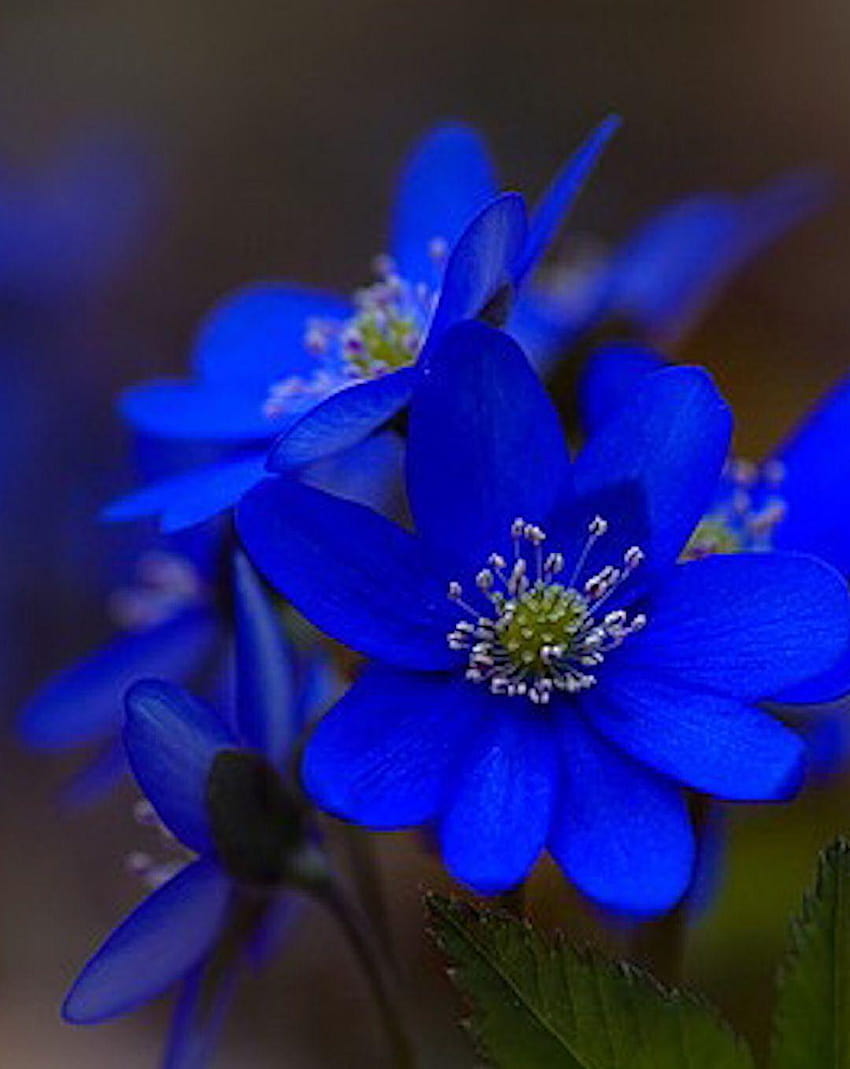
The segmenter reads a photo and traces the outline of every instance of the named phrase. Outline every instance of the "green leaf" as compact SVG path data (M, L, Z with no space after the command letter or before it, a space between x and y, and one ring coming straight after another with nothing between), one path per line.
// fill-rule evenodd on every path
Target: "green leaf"
M430 894L426 899L432 923L432 935L453 966L449 974L472 1005L471 1032L485 1055L498 1069L753 1069L751 1053L712 1009L690 994L665 990L647 974L636 967L610 962L594 951L575 949L559 937L549 944L526 923L454 900Z
M804 898L800 914L791 921L788 951L779 975L779 991L775 1019L772 1066L779 1069L850 1069L850 843L840 838L820 855L815 883Z

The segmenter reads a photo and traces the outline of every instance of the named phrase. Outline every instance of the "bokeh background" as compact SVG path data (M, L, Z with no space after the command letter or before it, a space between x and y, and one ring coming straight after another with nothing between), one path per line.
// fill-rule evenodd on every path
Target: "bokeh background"
M520 4L466 0L280 0L8 2L0 15L0 609L4 740L0 763L0 1064L18 1069L154 1066L165 1020L163 1006L95 1030L72 1029L58 1021L60 999L80 962L140 892L122 861L137 844L129 789L107 806L69 817L56 804L56 790L75 762L30 756L11 739L14 710L39 681L108 634L104 603L121 551L119 537L95 524L98 505L128 485L122 459L128 443L112 411L112 397L126 383L183 368L197 318L216 297L243 281L276 276L347 290L366 279L370 258L382 249L393 176L411 139L438 118L471 119L488 133L509 183L534 194L593 122L614 109L626 122L575 214L572 228L614 240L651 208L696 189L744 190L791 165L824 163L837 177L833 204L742 275L688 343L684 356L712 366L737 409L741 451L757 457L833 379L847 370L850 352L850 9L840 0L801 5L791 0L525 0ZM850 830L850 786L839 778L789 808L736 813L728 876L695 936L687 975L760 1044L771 999L770 974L782 945L786 914L808 879L817 849L836 830ZM357 974L331 925L308 908L285 956L265 977L245 983L221 1056L221 1066L347 1069L382 1065L383 1047ZM469 1066L474 1061L450 1015L456 1005L421 934L420 885L446 886L438 868L402 835L381 840L381 863L390 884L390 921L405 955L418 1032L427 1036L428 1067ZM81 144L101 160L77 177L91 222L77 237L62 169ZM544 924L569 921L563 884L546 870L535 883L535 909ZM48 222L22 225L41 203Z

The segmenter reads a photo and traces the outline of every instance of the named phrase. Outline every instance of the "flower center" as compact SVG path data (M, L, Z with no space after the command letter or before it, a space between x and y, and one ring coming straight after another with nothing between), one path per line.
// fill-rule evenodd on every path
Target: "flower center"
M425 283L413 283L400 275L391 257L382 254L374 260L375 282L356 291L353 297L355 313L347 320L309 319L305 327L304 347L325 364L308 377L292 376L273 384L263 406L264 412L270 419L316 402L352 382L371 379L416 363L438 295L437 291ZM437 268L441 268L448 252L445 240L436 237L429 242L428 253Z
M724 475L722 489L711 509L703 517L691 537L682 554L682 560L694 560L717 554L728 554L740 552L762 552L772 549L774 530L786 514L786 504L778 490L784 478L782 466L774 461L759 467L742 460L735 460L729 464Z
M593 686L597 680L592 670L600 665L608 653L647 623L643 613L629 617L625 609L603 610L603 605L642 561L644 555L637 545L628 549L620 566L607 566L582 582L581 575L592 547L607 531L607 521L597 516L589 525L587 539L568 580L560 579L566 563L561 553L543 553L546 532L518 517L510 527L515 556L511 567L501 555L493 553L476 577L476 588L488 600L490 608L482 613L464 599L462 587L457 581L449 584L448 597L462 607L469 618L461 620L447 637L450 648L470 650L466 678L474 683L486 683L493 694L526 696L536 704L546 704L555 690L573 694ZM529 557L536 574L529 578Z

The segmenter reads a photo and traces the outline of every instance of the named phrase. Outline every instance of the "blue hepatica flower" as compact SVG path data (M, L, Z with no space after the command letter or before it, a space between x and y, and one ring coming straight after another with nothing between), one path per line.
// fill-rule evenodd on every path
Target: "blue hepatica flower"
M850 421L850 379L843 380L825 396L760 466L733 461L726 468L713 500L687 548L691 554L777 549L810 553L829 562L846 577L850 577L850 536L846 520L850 506L850 455L845 431ZM629 345L608 345L594 353L583 378L581 403L585 424L591 436L627 403L644 378L668 366L661 356L646 348ZM850 748L846 703L832 710L827 704L816 716L806 715L804 725L815 771L835 770ZM830 671L774 696L780 702L794 704L836 703L850 694L850 649Z
M227 446L225 461L143 489L121 500L107 511L107 518L126 519L161 514L170 529L199 521L229 506L265 475L269 445L277 439L267 462L272 471L292 471L357 444L406 406L414 386L416 360L456 321L481 316L504 323L520 287L545 250L617 124L613 118L602 123L570 159L530 216L519 193L499 194L493 170L481 139L469 128L455 124L439 127L421 143L403 172L394 213L390 255L377 261L377 281L348 299L287 284L268 283L250 286L219 303L202 327L195 347L193 379L147 383L127 391L120 404L123 415L138 430L167 437L218 440Z
M850 501L850 450L845 439L850 413L850 377L831 390L760 465L734 460L727 464L712 499L685 552L700 557L716 552L761 551L773 549L803 552L822 558L844 575L850 577L850 538L846 522ZM582 383L581 404L585 427L591 437L630 402L635 389L650 376L669 366L656 352L640 346L615 344L600 348L589 361ZM803 702L832 701L850 692L850 653L827 674L786 692L784 698Z
M67 786L64 799L73 804L87 804L102 797L126 772L124 749L119 737L124 718L123 697L130 684L141 678L156 678L183 683L197 677L212 661L223 645L223 628L204 571L188 556L174 550L148 551L139 561L137 583L114 591L110 612L121 629L110 640L49 679L27 702L18 721L18 732L28 746L47 753L87 746L97 747L97 755Z
M676 367L650 377L571 465L555 410L523 354L508 336L481 323L455 326L430 353L411 407L407 475L415 535L366 510L285 479L268 479L245 496L237 512L238 529L256 564L317 625L376 661L319 725L306 750L302 780L317 803L349 820L385 830L435 822L448 868L461 880L483 892L498 892L523 880L544 845L584 893L611 908L647 915L670 908L686 891L695 850L683 787L730 800L786 799L800 784L804 747L795 733L755 706L760 699L830 668L847 646L850 604L841 576L816 559L794 554L742 554L675 563L711 499L728 450L731 414L703 371Z
M151 680L136 682L127 693L124 739L130 764L148 801L186 863L167 879L112 933L83 969L64 1002L64 1018L75 1024L94 1024L128 1012L179 984L181 989L164 1062L168 1069L196 1069L208 1061L236 975L247 955L265 956L292 903L286 889L321 872L321 856L306 826L304 807L288 785L285 769L304 724L305 708L291 671L292 662L273 610L248 562L240 555L235 561L238 679L236 724L174 684ZM146 870L160 877L160 866Z
M571 343L591 329L628 334L668 349L680 342L735 274L793 227L822 207L828 197L829 183L822 173L800 170L772 180L750 194L700 193L677 201L653 215L610 254L593 250L552 272L519 309L517 336L537 354L537 364L543 364L568 350Z

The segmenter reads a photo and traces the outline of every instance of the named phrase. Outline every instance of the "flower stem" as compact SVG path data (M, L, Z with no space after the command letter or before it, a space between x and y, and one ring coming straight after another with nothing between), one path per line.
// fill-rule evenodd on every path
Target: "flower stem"
M502 909L506 912L520 919L524 919L526 904L525 885L521 884L514 888L499 895L498 901Z
M656 920L640 925L635 932L631 949L633 960L645 965L658 979L669 985L675 986L682 983L688 925L692 907L691 891L690 890L672 912ZM698 859L704 849L710 802L701 796L691 798L691 815L696 843L696 852Z
M358 896L388 963L394 970L398 971L398 963L389 922L389 910L372 842L368 835L354 825L343 825L343 834L351 871Z
M416 1061L412 1045L405 1029L395 993L387 983L386 977L372 943L350 903L342 895L335 885L327 884L323 889L315 891L316 895L337 921L358 961L370 988L383 1025L396 1069L415 1069Z

